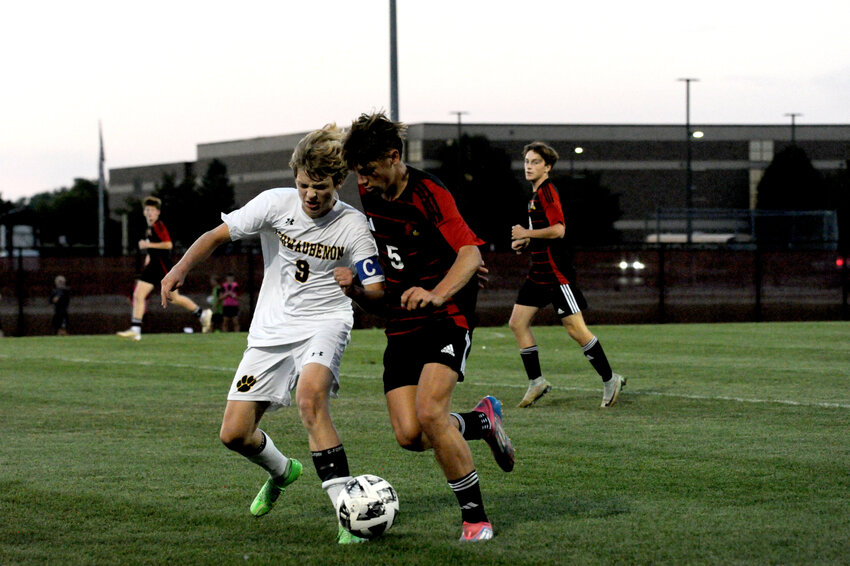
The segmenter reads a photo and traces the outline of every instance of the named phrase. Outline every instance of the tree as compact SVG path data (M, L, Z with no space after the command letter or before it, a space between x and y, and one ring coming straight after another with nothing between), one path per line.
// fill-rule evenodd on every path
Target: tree
M67 246L98 246L99 236L98 181L76 178L71 188L64 188L51 192L40 193L30 198L29 203L35 214L39 239L42 245ZM118 229L117 223L107 219L105 234L107 242L115 240ZM108 195L104 195L106 211L108 209Z
M221 212L231 212L234 208L234 185L231 183L224 163L217 159L212 159L199 185L192 170L191 164L186 164L184 178L178 182L176 172L164 172L152 195L162 199L162 219L168 228L170 236L176 248L187 248L200 234L219 225ZM142 213L142 201L137 198L127 198L123 212L130 218L129 230L131 244L144 234L146 227Z
M2 197L2 193L0 193L0 216L4 215L11 211L14 207L14 203L11 201L5 201Z
M492 147L486 137L463 135L459 149L457 143L445 143L436 153L442 165L434 172L450 189L462 214L475 233L498 250L510 250L510 229L514 224L527 222L526 197L512 170L510 157L502 150Z
M828 200L827 205L828 209L837 211L839 247L843 254L850 254L850 171L846 168L839 173L829 177L827 181Z
M205 231L215 227L220 223L220 213L229 212L234 209L235 201L234 185L230 181L225 163L217 159L212 159L198 187L200 227Z
M63 189L55 194L52 213L53 221L45 224L43 217L40 227L40 234L43 242L50 241L58 241L60 235L65 235L69 245L77 244L96 245L98 241L98 182L79 178L74 180L74 185L69 189Z
M174 173L163 173L162 181L156 185L153 195L161 199L162 203L162 219L168 228L170 236L176 247L187 247L202 233L200 213L201 204L196 185L196 178L188 169L186 176L178 184Z
M614 227L614 223L623 215L619 205L619 196L614 194L601 183L601 175L597 173L584 172L580 175L552 175L552 181L559 190L559 195L564 211L567 232L565 236L571 244L586 246L596 246L616 244L620 241L620 234Z
M777 153L765 172L757 188L757 208L763 210L824 210L827 206L827 199L826 185L820 172L815 169L805 151L797 145L789 145Z
M761 210L786 211L824 210L829 208L829 199L826 182L820 172L815 169L805 151L797 145L790 145L778 152L766 170L757 188L757 208ZM760 244L783 245L791 245L798 242L810 242L819 235L815 232L807 231L797 218L791 216L763 215L757 218L755 227L756 238Z

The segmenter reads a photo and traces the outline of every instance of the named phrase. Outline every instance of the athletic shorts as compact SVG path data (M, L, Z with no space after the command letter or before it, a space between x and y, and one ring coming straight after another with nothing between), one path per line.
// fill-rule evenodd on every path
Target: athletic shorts
M384 392L405 386L417 385L424 366L428 363L440 363L450 368L458 374L458 381L463 381L466 361L470 352L472 341L472 332L456 325L449 319L443 319L417 331L405 334L388 336L384 357Z
M519 291L516 304L541 308L551 304L557 316L563 318L579 312L587 308L587 303L581 291L576 285L568 284L538 284L526 279Z
M165 276L167 272L163 270L162 266L158 261L152 260L148 265L143 268L142 272L138 275L137 279L148 283L158 288L161 282L161 281Z
M274 346L248 347L236 371L227 399L231 401L267 401L271 404L267 410L272 411L292 404L292 392L296 387L303 366L310 363L317 363L329 368L334 377L329 396L336 398L339 387L339 369L343 353L350 340L349 324L341 321L325 321L313 334L295 343Z
M239 313L239 306L222 306L222 316L225 317L231 317L229 318L237 317Z

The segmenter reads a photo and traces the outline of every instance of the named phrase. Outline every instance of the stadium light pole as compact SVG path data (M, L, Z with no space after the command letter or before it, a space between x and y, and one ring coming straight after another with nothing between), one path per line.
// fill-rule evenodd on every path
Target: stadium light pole
M793 113L786 113L785 116L791 118L791 141L792 145L796 145L796 117L803 115L800 113L791 112Z
M685 82L686 86L686 188L686 241L689 246L692 242L692 215L693 199L692 176L692 152L691 139L692 135L690 123L690 83L700 80L696 78L679 78L678 81Z
M392 121L399 122L398 78L397 30L396 23L396 0L390 0L390 117Z

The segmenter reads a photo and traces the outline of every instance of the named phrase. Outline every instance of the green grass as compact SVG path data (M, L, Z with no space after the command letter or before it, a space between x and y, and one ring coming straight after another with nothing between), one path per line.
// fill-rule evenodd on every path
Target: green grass
M488 544L462 546L457 541L460 520L456 502L430 453L407 453L395 444L386 413L380 378L384 338L378 330L356 331L344 361L341 397L332 406L354 473L374 473L390 480L400 495L401 515L388 535L365 545L338 547L332 510L312 468L306 437L294 408L267 415L263 425L284 452L305 462L305 473L271 514L256 520L247 510L265 474L219 444L217 435L229 382L245 345L245 335L147 335L141 343L124 342L107 335L0 339L0 564L511 564L848 564L847 542L850 537L850 323L739 324L594 327L616 370L630 379L618 406L600 411L601 386L590 365L560 327L536 328L544 372L556 388L534 408L514 409L526 386L518 351L508 328L477 329L466 382L457 387L455 409L468 409L489 392L504 400L506 428L516 446L517 464L511 475L500 472L483 441L472 446L496 538Z

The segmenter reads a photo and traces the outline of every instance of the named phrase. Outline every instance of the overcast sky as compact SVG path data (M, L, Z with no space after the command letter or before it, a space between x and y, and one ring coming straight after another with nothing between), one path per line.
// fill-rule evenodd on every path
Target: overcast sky
M0 197L9 200L72 185L75 177L98 178L98 121L102 122L107 168L195 160L195 144L306 131L332 121L346 125L361 112L389 108L389 0L195 1L5 2L0 10L0 70ZM465 110L464 122L555 123L684 123L686 86L676 78L699 77L691 86L691 119L694 124L790 124L789 112L802 113L796 124L850 124L850 1L816 0L790 4L753 0L694 2L680 0L500 2L496 0L398 0L399 100L400 118L408 123L456 121L452 111Z

